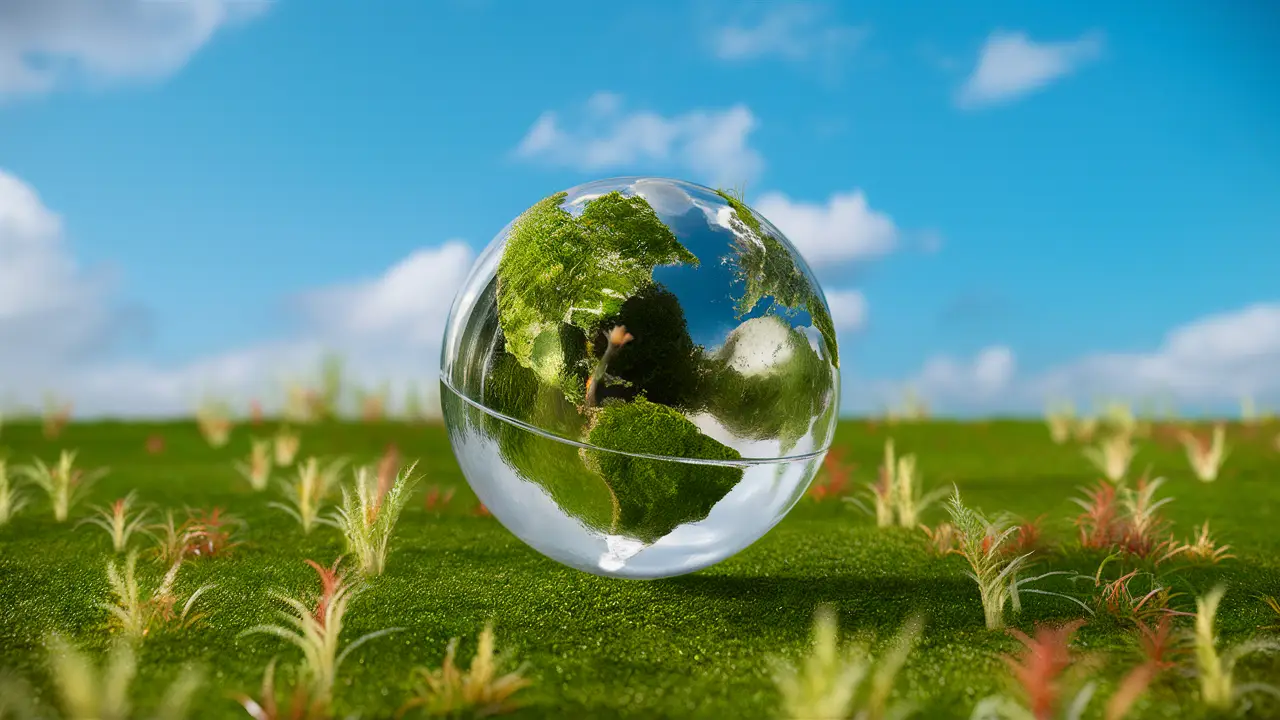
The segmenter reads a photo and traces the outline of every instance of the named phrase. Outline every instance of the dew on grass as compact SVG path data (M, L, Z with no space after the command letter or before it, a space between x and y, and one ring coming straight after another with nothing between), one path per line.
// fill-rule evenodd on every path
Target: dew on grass
M479 501L508 529L539 552L564 564L602 576L653 578L684 574L712 565L747 547L775 525L803 495L827 450L837 417L839 355L829 309L812 272L782 233L733 194L679 181L650 178L625 178L588 183L543 199L511 222L481 254L453 305L442 350L441 401L454 452Z

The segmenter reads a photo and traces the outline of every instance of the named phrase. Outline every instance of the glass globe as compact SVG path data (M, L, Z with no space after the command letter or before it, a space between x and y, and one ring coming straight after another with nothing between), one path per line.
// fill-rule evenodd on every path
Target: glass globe
M810 269L782 233L733 194L667 178L620 178L587 183L540 200L503 229L478 259L452 307L442 351L441 394L444 418L455 454L471 487L496 518L519 538L548 557L590 573L627 578L656 578L688 573L717 563L751 544L776 524L803 495L828 448L839 410L838 349L827 303Z

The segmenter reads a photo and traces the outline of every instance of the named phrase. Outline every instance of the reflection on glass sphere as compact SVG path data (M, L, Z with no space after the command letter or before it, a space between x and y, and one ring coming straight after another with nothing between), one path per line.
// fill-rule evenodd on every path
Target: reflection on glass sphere
M625 178L591 182L551 196L532 206L501 231L479 258L452 308L442 353L441 394L446 425L462 470L479 498L508 529L544 555L587 572L618 577L653 578L682 574L712 565L747 547L779 521L807 489L829 444L837 417L839 357L829 309L812 273L783 234L732 194L670 179Z

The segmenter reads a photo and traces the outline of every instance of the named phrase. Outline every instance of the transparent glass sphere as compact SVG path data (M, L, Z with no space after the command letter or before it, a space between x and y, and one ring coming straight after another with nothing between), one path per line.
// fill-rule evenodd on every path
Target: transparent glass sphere
M540 200L503 229L478 259L452 308L442 352L441 395L446 427L462 470L481 501L516 536L550 558L587 572L614 577L655 578L688 573L717 563L751 544L782 519L808 488L829 445L838 414L838 351L829 309L811 270L780 231L732 194L666 178L619 178L588 183Z

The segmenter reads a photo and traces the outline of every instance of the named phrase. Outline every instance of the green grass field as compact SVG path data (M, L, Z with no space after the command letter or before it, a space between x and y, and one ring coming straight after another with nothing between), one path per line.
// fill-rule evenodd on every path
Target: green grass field
M335 692L336 716L391 717L408 695L415 666L439 667L449 638L461 637L461 657L468 659L485 620L495 621L499 646L526 663L533 686L518 695L527 703L513 718L766 718L778 713L771 658L799 658L807 650L814 608L823 601L836 605L842 630L887 638L916 610L926 617L925 635L899 676L896 693L918 702L922 718L968 717L978 699L1010 688L1009 671L999 656L1021 647L1009 634L985 629L977 590L959 556L936 556L921 532L881 529L846 503L806 498L759 543L716 567L681 578L645 582L609 580L566 569L525 547L492 518L473 513L475 504L439 425L353 424L304 426L301 455L344 456L372 463L392 441L407 460L419 459L424 481L399 522L387 571L349 608L344 638L395 625L405 629L358 648L340 671ZM199 662L207 678L195 714L201 718L247 717L231 695L257 691L265 665L278 654L282 666L297 661L299 651L269 636L237 637L243 629L274 619L273 588L304 597L317 587L306 558L327 565L345 549L338 531L323 526L304 537L296 521L267 505L276 492L255 493L231 466L247 453L250 433L268 435L275 427L237 427L227 448L210 449L192 423L71 424L56 441L45 440L38 424L8 424L0 433L11 466L38 457L52 463L62 448L80 449L79 466L112 469L66 522L58 524L41 496L0 531L0 666L31 681L47 704L51 699L43 638L57 630L93 652L104 651L114 631L101 604L110 598L104 565L113 556L106 532L74 522L130 490L158 508L221 508L245 520L244 543L225 558L190 560L179 587L217 583L202 599L208 622L177 632L158 632L141 643L136 705L150 709L183 661ZM926 488L957 484L967 503L990 513L1008 511L1031 519L1045 513L1044 534L1061 547L1044 553L1036 568L1093 574L1103 554L1073 549L1074 496L1097 476L1074 444L1053 445L1043 424L1029 422L877 424L845 421L836 435L859 482L871 479L889 434L902 452L917 452ZM1181 539L1206 519L1236 557L1214 566L1167 562L1177 609L1195 611L1194 598L1222 580L1229 588L1217 622L1224 643L1257 636L1280 619L1259 597L1280 594L1280 456L1272 444L1277 428L1264 432L1232 426L1233 452L1217 482L1199 483L1176 444L1144 441L1134 464L1168 478L1166 514ZM1125 624L1100 613L1075 635L1076 648L1099 656L1100 699L1139 657ZM1180 668L1160 674L1130 718L1200 717L1198 686L1188 657ZM1080 607L1056 597L1026 596L1015 627L1082 617ZM1243 659L1236 671L1242 680L1280 681L1280 655ZM432 484L459 488L448 508L429 512L422 503L423 488ZM1093 585L1053 578L1043 587L1089 600ZM1248 717L1280 717L1280 703L1259 696ZM148 437L159 434L167 447L154 456L144 449ZM946 519L939 505L924 515L928 525ZM163 572L157 563L144 563L149 582Z

